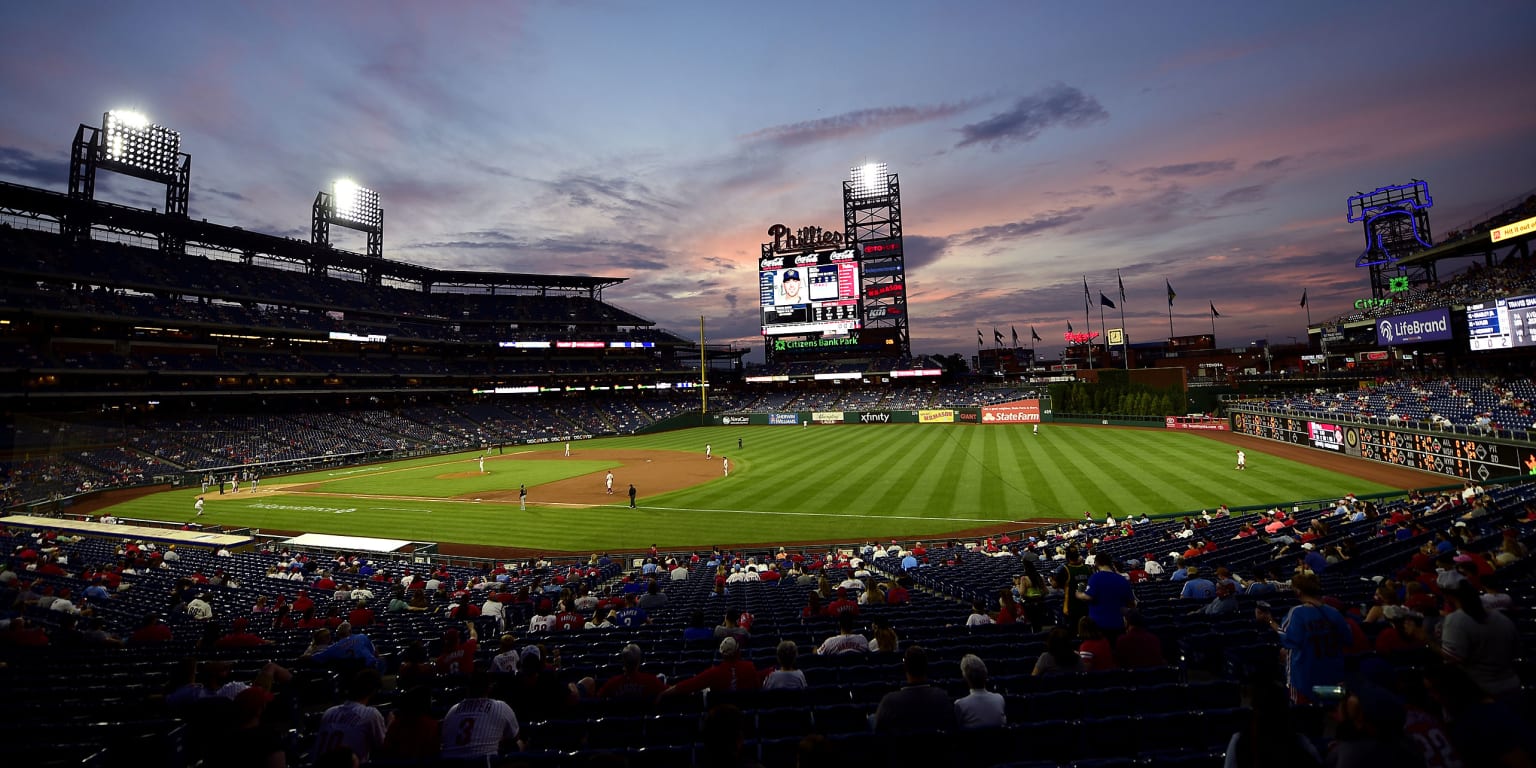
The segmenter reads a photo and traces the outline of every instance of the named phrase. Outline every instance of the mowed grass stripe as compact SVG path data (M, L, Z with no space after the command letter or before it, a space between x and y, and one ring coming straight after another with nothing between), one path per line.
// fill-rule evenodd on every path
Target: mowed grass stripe
M1048 451L1041 454L1043 472L1040 482L1050 486L1061 505L1059 509L1062 516L1075 517L1085 509L1091 509L1094 504L1102 502L1103 494L1094 487L1094 477L1090 467L1086 471L1076 445L1082 438L1078 430L1053 429L1041 436L1046 438Z
M1112 508L1094 511L1097 517L1112 511L1121 518L1128 512L1172 507L1179 495L1165 479L1180 475L1177 467L1160 464L1155 467L1146 466L1144 461L1150 447L1142 435L1126 430L1119 433L1114 440L1085 440L1077 443L1078 451L1102 471L1099 482L1111 499Z
M1022 428L997 428L1013 451L1015 462L1012 466L1000 465L1000 471L1014 478L1013 482L1026 488L1026 506L1022 512L1015 512L1016 520L1028 517L1062 517L1062 503L1056 493L1055 486L1045 480L1051 468L1045 467L1050 442L1043 430L1041 435L1027 434Z

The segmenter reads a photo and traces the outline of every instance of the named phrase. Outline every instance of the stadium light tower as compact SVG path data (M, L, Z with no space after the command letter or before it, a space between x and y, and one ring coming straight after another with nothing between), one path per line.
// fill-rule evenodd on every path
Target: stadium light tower
M891 355L911 356L901 215L899 175L889 172L885 163L871 162L851 169L850 176L843 184L844 216L844 242L857 251L860 262L860 278L863 309L863 336L868 339L884 338Z
M378 192L362 187L352 180L343 178L334 181L330 192L320 191L315 198L312 210L312 243L330 248L330 226L336 225L364 232L367 236L367 257L382 258L382 222L383 216Z
M185 218L188 212L190 181L190 155L180 151L180 135L175 131L152 123L146 115L135 110L120 109L104 112L101 127L80 124L72 144L69 177L69 197L75 201L89 202L94 200L96 174L98 170L106 170L166 185L165 213L170 216ZM88 238L92 223L89 216L91 205L80 205L66 217L65 234L78 239ZM159 237L161 251L180 253L185 249L184 237L169 226Z

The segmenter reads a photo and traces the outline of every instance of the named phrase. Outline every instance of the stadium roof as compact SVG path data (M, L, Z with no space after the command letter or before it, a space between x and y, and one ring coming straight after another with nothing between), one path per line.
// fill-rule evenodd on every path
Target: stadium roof
M305 241L265 234L195 219L169 216L160 212L99 201L75 200L66 194L0 181L0 214L60 223L74 213L86 213L93 226L155 238L163 233L179 235L188 245L239 254L312 265L426 285L447 285L492 288L579 290L593 292L625 282L628 278L616 277L446 270L342 251Z

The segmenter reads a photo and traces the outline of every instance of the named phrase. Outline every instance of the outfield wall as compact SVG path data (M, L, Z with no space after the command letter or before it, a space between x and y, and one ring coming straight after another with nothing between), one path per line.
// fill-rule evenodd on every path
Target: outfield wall
M1233 432L1343 455L1467 479L1482 481L1519 475L1536 475L1536 444L1497 437L1470 435L1409 427L1370 425L1320 417L1285 413L1234 405L1230 409Z
M701 425L724 426L797 426L807 424L880 424L903 423L943 424L952 423L975 424L1006 424L1037 423L1050 419L1049 399L1028 399L981 406L938 407L919 409L871 410L792 411L756 413L711 414Z

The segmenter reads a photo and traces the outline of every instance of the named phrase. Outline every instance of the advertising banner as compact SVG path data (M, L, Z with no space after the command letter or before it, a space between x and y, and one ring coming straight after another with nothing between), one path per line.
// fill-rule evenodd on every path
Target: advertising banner
M962 423L970 423L974 424L980 422L980 409L974 408L962 408L956 410L956 421Z
M833 411L831 412L812 412L811 419L812 423L825 424L843 423L843 412L839 411Z
M1165 420L1166 429L1180 429L1229 431L1229 423L1225 418L1200 416L1184 417L1167 416Z
M1386 317L1377 321L1377 343L1386 346L1399 346L1409 344L1450 340L1452 336L1449 322L1450 318L1448 307L1430 310Z
M993 405L983 406L981 410L981 420L983 424L1035 423L1041 422L1040 400L1036 399L1028 399Z
M955 420L955 411L947 409L918 410L919 423L953 423Z
M745 426L751 423L750 416L742 415L728 415L720 417L722 425L729 426Z
M800 423L799 418L799 413L771 413L769 416L769 424L774 425L795 425Z
M1336 451L1342 451L1344 447L1344 438L1343 431L1338 425L1308 421L1309 439L1315 447Z
M844 420L849 423L878 424L884 424L891 423L892 417L889 412L845 412L844 416Z

